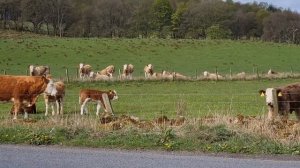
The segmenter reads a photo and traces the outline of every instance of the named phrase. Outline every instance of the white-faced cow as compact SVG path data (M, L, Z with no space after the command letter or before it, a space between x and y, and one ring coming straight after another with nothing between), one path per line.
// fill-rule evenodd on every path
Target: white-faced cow
M131 64L124 64L123 67L123 71L121 77L123 79L130 79L131 81L132 77L132 74L134 70L134 66Z
M87 89L82 89L79 94L79 103L81 106L81 115L85 114L83 113L88 113L87 104L88 102L92 101L97 103L96 114L98 117L101 106L101 105L103 106L105 111L107 112L107 108L105 105L104 101L102 97L103 94L107 94L109 100L114 100L118 99L118 96L116 91L115 90L103 91Z
M51 105L52 111L52 115L55 115L55 111L54 107L56 104L56 109L57 115L59 114L63 114L63 101L65 94L65 86L63 82L59 81L57 82L55 82L54 85L57 91L56 95L50 95L46 93L44 93L45 106L46 106L45 116L49 115L48 114L49 105Z
M57 91L54 86L54 84L52 80L47 78L43 76L17 76L1 75L0 78L1 87L0 88L0 101L12 101L14 105L14 119L17 119L17 115L19 111L23 108L25 110L25 114L24 117L27 118L28 114L25 107L29 107L33 105L36 101L38 96L42 93L44 92L49 94L50 95L55 95Z
M49 66L41 66L29 65L29 75L32 76L45 76L50 74L50 70Z
M154 73L153 65L151 64L149 64L144 67L145 78L150 78Z
M268 107L268 119L274 119L275 116L274 111L274 105L276 105L274 98L276 99L277 98L278 109L278 113L285 122L288 118L288 114L293 112L293 110L296 114L298 121L300 121L300 84L292 84L286 86L275 88L268 88L265 90L260 90L259 92L261 96L265 96L266 98L266 103Z
M90 73L92 72L92 66L88 64L86 64L80 63L79 66L79 75L80 79L84 79L90 77Z
M105 75L111 78L113 77L113 73L115 72L115 67L113 65L109 65L109 66L102 70L97 72L97 74L101 75Z

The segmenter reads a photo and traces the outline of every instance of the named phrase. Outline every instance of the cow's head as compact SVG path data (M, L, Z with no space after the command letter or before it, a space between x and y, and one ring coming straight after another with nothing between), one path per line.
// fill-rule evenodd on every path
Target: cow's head
M46 88L44 92L45 93L48 95L55 96L57 92L57 90L54 83L52 79L46 79L47 83L46 81L47 85Z
M108 95L109 99L113 100L117 100L118 98L117 92L114 90L109 90Z
M260 90L259 93L262 97L266 97L266 105L269 105L267 106L273 107L275 103L273 102L275 101L273 96L273 92L276 91L275 93L277 97L277 101L278 100L284 95L282 95L282 91L279 89L272 88L268 88L265 90Z

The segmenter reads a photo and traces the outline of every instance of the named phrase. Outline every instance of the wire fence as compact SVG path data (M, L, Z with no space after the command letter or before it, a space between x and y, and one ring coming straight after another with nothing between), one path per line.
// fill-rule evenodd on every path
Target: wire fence
M144 118L153 118L164 115L167 116L173 116L180 115L192 117L199 117L217 114L226 114L235 115L239 114L248 115L261 115L265 113L267 109L265 99L260 97L258 94L168 94L164 93L158 94L132 94L128 93L124 94L118 94L119 99L111 102L115 115L129 115L138 116ZM74 93L67 93L64 99L63 105L64 107L64 114L69 114L80 113L79 95ZM38 113L45 113L45 107L44 100L41 95L37 103L37 109ZM0 110L2 114L6 114L11 109L12 103L0 104ZM95 115L96 111L96 102L89 102L88 107L89 115ZM49 107L49 114L53 111ZM101 112L103 112L102 108Z

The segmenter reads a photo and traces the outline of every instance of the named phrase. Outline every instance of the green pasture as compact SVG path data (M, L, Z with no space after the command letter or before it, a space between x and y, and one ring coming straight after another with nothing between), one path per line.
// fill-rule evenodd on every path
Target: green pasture
M80 89L87 88L103 90L107 90L111 89L116 90L119 96L118 100L112 102L113 108L117 116L126 115L131 115L139 117L143 119L150 119L157 118L163 115L170 117L174 117L178 114L191 118L219 114L229 114L234 116L238 114L247 115L263 115L267 110L265 104L265 98L258 95L258 90L287 84L299 81L295 79L286 79L284 80L267 80L245 81L158 81L139 81L117 82L76 82L67 84L66 89L66 95L64 105L64 114L71 115L79 114L80 108L78 101L78 94ZM1 116L9 116L8 111L11 105L10 103L7 104L1 104L0 108L1 112ZM45 108L42 96L40 96L38 104L38 111L40 116L43 116ZM88 105L90 116L95 116L96 106L93 102Z
M79 38L28 37L26 36L21 36L16 38L5 38L0 40L0 72L6 71L7 74L26 74L27 67L31 64L42 65L50 65L52 76L59 77L64 77L67 68L71 77L76 77L76 69L79 63L84 63L92 65L94 71L100 70L111 64L115 65L117 70L121 68L124 63L132 63L135 67L134 76L143 76L143 67L150 63L154 65L155 71L159 72L163 70L180 72L188 76L202 75L203 71L207 70L214 73L216 66L220 74L230 74L230 68L234 74L243 71L250 73L256 73L256 67L260 73L265 73L270 68L276 71L287 72L293 71L300 72L300 68L299 64L300 60L300 47L295 45L245 41L228 41L193 40L189 39L184 40L164 39L131 39Z

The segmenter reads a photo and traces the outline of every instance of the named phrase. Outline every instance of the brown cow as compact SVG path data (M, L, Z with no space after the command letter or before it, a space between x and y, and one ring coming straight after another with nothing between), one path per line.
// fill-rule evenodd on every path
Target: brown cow
M97 102L97 108L96 113L97 117L99 115L99 111L101 107L101 103L103 106L105 111L107 112L104 101L102 97L103 94L107 94L109 99L110 100L114 100L118 99L118 98L117 94L115 90L104 91L94 90L86 89L82 89L81 91L80 89L79 99L79 103L81 106L81 115L82 115L85 113L83 112L88 113L87 107L86 106L87 102L93 101Z
M293 84L276 88L268 88L265 90L260 90L259 92L261 96L266 96L266 103L268 107L269 110L268 115L268 119L274 119L275 116L274 111L274 99L271 92L275 92L277 97L278 103L278 112L281 117L285 122L288 118L288 114L293 112L293 110L296 114L298 121L300 121L300 85L298 82L297 84Z
M14 115L13 119L17 119L17 115L21 108L25 107L30 107L31 106L36 103L37 98L41 93L45 92L51 95L55 95L57 91L56 90L55 88L52 80L47 78L43 76L17 76L1 75L0 78L1 87L0 88L0 101L12 101L14 104ZM26 108L23 109L25 109L25 113L24 118L28 118L28 112L27 114Z
M113 65L109 65L109 66L102 70L97 72L98 75L105 75L111 78L113 77L113 73L115 72L115 67Z
M63 114L63 99L65 95L65 86L63 82L59 81L57 82L55 82L54 85L57 91L56 95L54 96L52 96L46 93L44 93L45 106L46 106L45 116L49 115L48 114L48 110L50 104L51 105L52 111L52 115L55 115L54 104L56 104L57 114Z
M45 76L50 74L50 70L49 66L40 66L30 65L29 68L29 72L30 76Z

